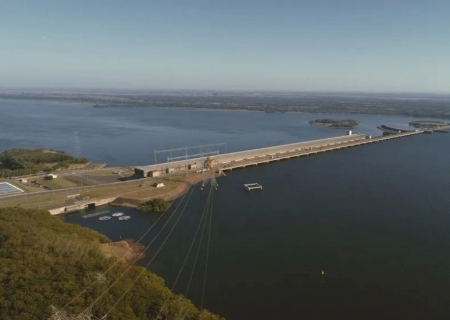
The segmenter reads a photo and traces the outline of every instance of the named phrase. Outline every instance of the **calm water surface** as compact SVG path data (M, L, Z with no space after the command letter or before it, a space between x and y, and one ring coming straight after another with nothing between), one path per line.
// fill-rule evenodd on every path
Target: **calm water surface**
M127 165L144 165L154 162L154 149L164 149L215 143L227 143L228 152L344 135L346 130L315 127L309 125L308 121L331 115L290 113L284 114L270 114L257 112L193 111L182 109L138 108L94 108L88 106L37 101L25 101L0 99L0 151L15 147L40 147L64 150L73 154L83 156L94 162L106 162L112 166ZM375 127L381 124L396 126L404 126L413 119L402 117L334 115L332 117L345 119L350 117L363 122L354 132L379 135L380 131Z
M404 319L447 319L450 315L450 198L448 193L450 188L450 134L424 135L310 157L234 171L219 180L219 190L214 192L213 217L205 301L204 306L230 319ZM163 277L168 285L172 286L193 238L206 202L208 192L202 192L196 186L178 225L149 268ZM114 240L130 237L136 239L156 220L157 216L139 213L131 209L122 209L133 217L127 222L111 221L99 223L94 219L82 219L79 214L68 215L64 220L99 230ZM200 305L205 261L205 244L204 240L187 296ZM140 264L144 266L152 259L179 215L188 195L182 201L178 201L173 205L181 204L168 226L148 249L147 256ZM174 291L185 295L197 250L197 241ZM153 240L170 215L165 215L141 242L147 245ZM245 192L241 185L257 181L264 187L263 191Z
M213 193L213 216L204 307L231 319L448 319L450 315L450 133L416 136L383 143L234 171L219 180L219 190ZM333 136L335 131L308 126L307 121L322 115L195 111L156 109L93 109L88 107L34 102L0 101L0 149L22 146L42 146L73 151L74 130L78 131L81 153L93 160L114 164L131 163L145 164L153 158L151 149L227 141L228 151ZM201 192L196 185L188 201L189 194L175 202L171 212L165 215L141 241L146 246L160 233L139 263L145 266L154 258L148 267L166 280L168 287L172 285L188 251L207 201L208 190ZM61 219L98 230L115 241L126 238L138 239L159 217L126 208L101 207L97 210L124 211L132 217L129 221L112 220L99 223L97 218L83 219L80 212ZM206 259L205 234L187 294L186 293L198 246L196 242L175 289L200 305ZM375 134L378 124L405 125L410 119L398 117L350 116L365 123L356 131ZM246 192L241 185L256 181L265 187L262 191ZM168 240L163 242L179 216L179 222ZM166 221L168 226L160 232Z

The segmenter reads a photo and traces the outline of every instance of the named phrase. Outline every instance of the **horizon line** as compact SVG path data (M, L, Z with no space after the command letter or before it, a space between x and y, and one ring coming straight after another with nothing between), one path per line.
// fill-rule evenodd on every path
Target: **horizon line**
M450 92L426 91L409 91L399 90L387 91L379 90L381 91L369 90L332 90L328 89L320 90L305 90L283 89L221 89L207 88L203 89L193 88L179 88L175 89L163 88L125 88L103 87L105 88L97 87L48 87L50 86L42 87L33 86L27 87L4 87L0 86L0 90L28 91L39 90L49 91L51 90L60 91L64 90L73 91L77 90L82 91L112 91L157 92L202 92L206 93L209 92L218 93L222 92L227 93L231 92L248 93L314 93L319 94L321 93L332 94L406 94L418 95L422 94L435 95L450 95Z

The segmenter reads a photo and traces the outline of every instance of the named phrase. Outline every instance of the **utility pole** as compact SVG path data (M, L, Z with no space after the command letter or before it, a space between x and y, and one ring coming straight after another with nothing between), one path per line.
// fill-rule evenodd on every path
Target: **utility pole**
M187 145L185 148L185 174L187 178L188 174L188 166L187 161L188 157L187 150Z

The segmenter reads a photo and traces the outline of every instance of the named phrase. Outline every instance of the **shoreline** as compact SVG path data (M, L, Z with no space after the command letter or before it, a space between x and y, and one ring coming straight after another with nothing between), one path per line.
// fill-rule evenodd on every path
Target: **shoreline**
M119 106L108 106L103 108L151 108L172 109L176 108L188 111L215 111L230 112L234 111L239 112L258 112L272 114L285 114L289 113L302 114L327 114L334 115L332 114L371 116L393 116L418 119L424 118L449 121L450 116L446 117L435 115L420 115L401 113L387 113L377 112L373 113L363 112L338 112L340 111L333 112L320 110L320 107L303 107L309 110L294 111L288 110L281 112L266 112L266 110L237 109L229 108L198 107L168 106L130 106L123 105ZM23 101L45 101L51 103L56 103L81 106L93 108L97 104L93 102L91 103L78 101L59 99L54 99L18 97L5 97L0 96L0 100Z
M132 265L136 262L146 257L144 252L145 246L139 243L132 239L119 240L120 241L101 244L100 248L102 252L107 258L114 257L118 260L126 263Z
M203 174L199 175L194 175L189 177L185 180L179 181L180 185L175 188L175 189L165 193L141 199L136 199L118 196L113 202L104 205L108 205L120 207L136 208L139 203L141 203L158 198L161 198L167 201L172 201L176 200L185 194L189 189L205 179L211 178L211 174ZM215 172L214 171L213 177L219 177L223 175L221 175Z

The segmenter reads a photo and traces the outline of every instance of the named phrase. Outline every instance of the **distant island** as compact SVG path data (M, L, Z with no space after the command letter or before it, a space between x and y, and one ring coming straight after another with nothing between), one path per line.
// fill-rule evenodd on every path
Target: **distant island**
M450 124L444 123L446 122L436 121L413 121L408 124L416 128L423 128L438 129L442 127L449 126Z
M43 149L33 149L18 148L3 151L0 155L0 176L14 176L39 173L40 172L47 172L78 167L85 167L88 163L88 159L81 157L75 157L63 151Z
M361 123L357 121L352 119L341 120L327 119L318 119L308 122L312 125L328 127L333 128L342 128L351 129L357 126Z

